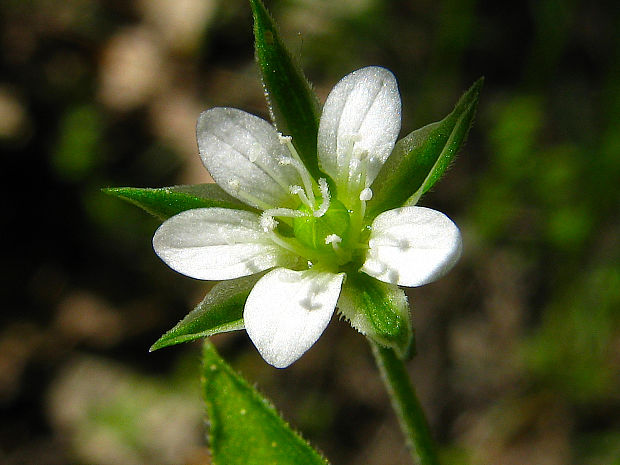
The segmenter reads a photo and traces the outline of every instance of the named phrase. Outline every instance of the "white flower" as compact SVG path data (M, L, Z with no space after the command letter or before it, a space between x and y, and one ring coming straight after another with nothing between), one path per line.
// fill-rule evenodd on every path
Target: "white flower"
M257 209L257 213L221 208L206 208L185 211L164 222L153 237L154 250L171 268L190 277L207 280L231 279L271 269L255 285L244 307L244 323L249 336L265 360L276 367L286 367L298 359L320 336L330 320L336 306L345 277L342 266L356 265L360 271L384 282L406 286L420 286L439 278L453 266L460 256L461 240L459 229L448 217L431 209L413 206L399 208L379 214L368 229L365 224L366 202L372 198L371 184L393 148L400 129L401 105L396 81L390 70L369 66L343 77L328 96L320 122L317 142L319 167L334 183L330 186L326 178L314 179L303 164L289 137L281 136L270 123L245 112L230 108L213 108L201 114L197 127L198 144L203 162L219 186L234 197Z

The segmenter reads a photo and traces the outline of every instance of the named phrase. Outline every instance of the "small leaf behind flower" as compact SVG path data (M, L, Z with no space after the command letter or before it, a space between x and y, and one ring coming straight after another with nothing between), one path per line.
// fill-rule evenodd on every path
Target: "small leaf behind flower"
M210 442L214 463L225 465L327 465L327 461L289 427L270 404L220 357L211 343L206 342L203 351L203 386L208 417L210 425Z
M123 199L143 209L149 213L163 220L167 219L183 211L198 208L215 207L248 210L253 211L253 209L226 193L217 184L210 183L194 185L184 185L160 188L145 188L123 187L102 189L105 193Z
M256 283L265 273L260 273L253 275L217 283L199 304L182 320L173 328L167 332L151 346L150 351L193 340L214 335L220 333L243 329L243 309L249 293Z
M353 272L347 274L347 279L344 283L338 303L339 310L349 321L353 327L380 345L393 348L402 359L409 356L413 346L413 331L409 311L408 301L404 291L397 286L379 281L363 273Z
M428 125L415 131L398 141L392 153L385 163L371 187L374 195L368 206L369 217L372 218L384 211L403 206L415 205L421 196L429 190L443 175L466 139L474 118L484 78L479 78L459 100L452 112L442 120Z
M316 178L320 177L317 158L317 138L320 113L320 106L317 98L301 68L295 61L280 39L276 24L265 7L261 0L250 0L254 21L255 48L256 58L262 77L263 84L272 119L279 131L285 135L292 136L293 142L302 160L311 173Z

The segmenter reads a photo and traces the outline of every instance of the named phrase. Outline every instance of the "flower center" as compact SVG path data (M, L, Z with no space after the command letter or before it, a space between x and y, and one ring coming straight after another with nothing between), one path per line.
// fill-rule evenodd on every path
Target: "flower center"
M309 267L319 265L330 267L343 265L351 261L359 248L359 239L366 203L372 196L372 191L364 185L366 181L365 172L366 155L352 151L353 158L350 165L356 167L353 174L357 176L356 183L357 198L352 211L344 203L332 197L326 179L321 177L317 182L311 177L294 147L290 136L280 136L280 142L288 148L290 156L281 157L279 163L291 166L299 173L301 185L288 185L290 193L299 198L300 205L297 209L283 208L266 208L260 218L262 228L269 233L273 242L308 260ZM278 228L279 220L292 227L292 236Z
M303 244L316 250L323 252L334 250L338 255L341 251L340 244L346 244L348 241L350 222L349 212L342 202L336 199L332 199L328 209L321 215L316 215L317 211L311 212L306 205L302 205L299 210L304 215L294 218L293 225L295 237Z

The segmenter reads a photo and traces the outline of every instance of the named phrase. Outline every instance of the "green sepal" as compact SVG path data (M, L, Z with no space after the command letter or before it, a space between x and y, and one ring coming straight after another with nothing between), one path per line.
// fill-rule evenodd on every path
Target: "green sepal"
M402 358L406 358L411 355L413 348L413 330L410 316L408 300L403 290L396 285L381 282L363 273L355 272L347 274L347 278L343 286L338 303L340 313L348 320L353 327L381 346L390 347Z
M209 440L214 463L224 465L263 465L267 464L288 465L328 465L327 461L298 435L287 424L277 413L273 406L253 388L220 357L211 343L206 341L203 352L203 372L202 383L210 429Z
M415 205L421 196L429 190L443 175L467 137L469 130L473 123L478 101L484 78L479 78L459 100L452 112L442 120L428 125L413 132L397 142L392 153L385 163L371 187L373 192L373 197L368 204L368 216L372 218L384 211L403 206Z
M254 21L255 50L256 58L261 74L265 93L271 116L276 127L282 134L292 136L293 143L305 165L316 179L321 178L317 158L317 139L320 114L320 105L316 96L301 68L281 41L275 22L265 7L261 0L250 0Z
M265 273L259 273L250 276L224 281L217 283L199 304L181 321L157 340L151 347L151 351L204 337L208 337L220 333L244 329L243 314L243 309L249 293L256 283Z
M252 208L226 193L217 184L210 183L194 185L183 185L160 188L145 188L123 187L102 189L104 193L123 199L141 208L160 219L165 220L183 211L198 208L216 207L254 211Z

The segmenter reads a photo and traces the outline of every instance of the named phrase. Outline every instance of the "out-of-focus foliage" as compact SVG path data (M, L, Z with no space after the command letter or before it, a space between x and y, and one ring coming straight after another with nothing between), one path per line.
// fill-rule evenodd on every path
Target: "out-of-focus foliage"
M485 87L467 145L442 181L420 201L449 214L463 229L465 245L463 261L442 281L410 293L418 350L411 373L448 463L520 465L524 463L608 465L620 457L620 128L620 16L613 2L546 1L524 2L345 0L274 0L267 3L286 42L323 99L338 79L361 66L381 65L393 70L404 93L403 135L446 115L464 88L484 74ZM245 0L0 1L0 144L5 204L2 233L7 243L1 270L3 311L0 332L0 408L7 421L0 426L0 463L105 463L97 451L118 451L117 463L185 463L208 463L194 406L196 370L178 376L175 365L198 366L199 348L189 345L148 353L149 345L201 300L208 286L176 275L155 258L149 242L158 222L136 208L101 193L101 187L129 185L151 187L209 182L197 156L194 122L201 111L213 106L234 106L268 118L253 54L251 10ZM335 464L404 464L408 457L365 341L346 324L335 323L304 358L284 372L271 369L257 357L243 333L221 336L214 341L226 359L258 385L296 427Z

